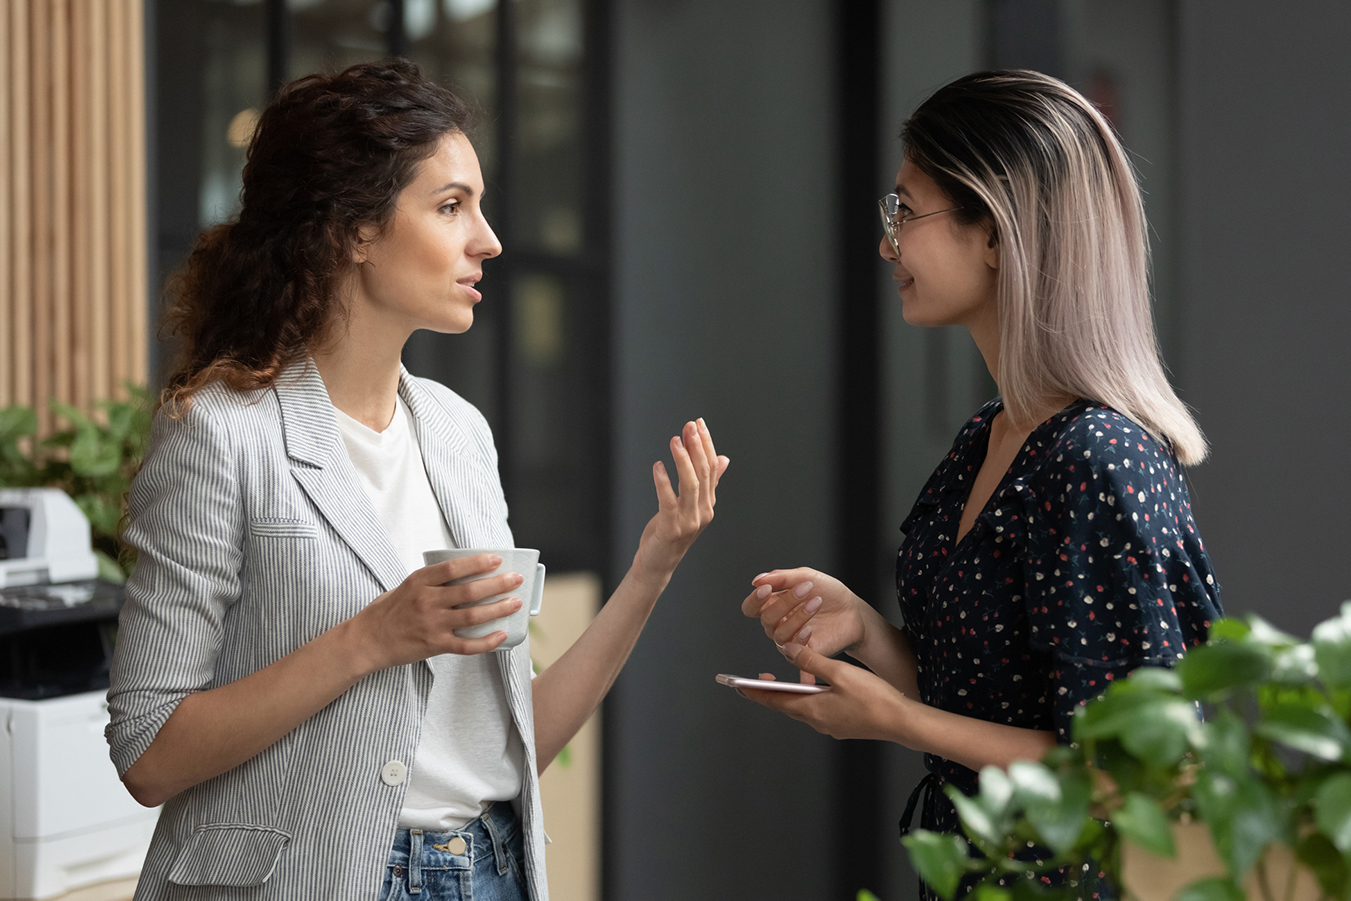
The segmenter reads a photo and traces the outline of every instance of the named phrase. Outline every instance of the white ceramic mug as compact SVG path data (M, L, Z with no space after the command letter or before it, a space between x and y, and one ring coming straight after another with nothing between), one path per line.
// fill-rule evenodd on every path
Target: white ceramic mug
M510 572L520 573L524 580L517 589L459 606L474 607L493 603L514 596L523 599L522 607L508 616L455 630L457 637L468 639L485 637L497 631L505 631L508 637L496 650L509 650L525 640L529 617L538 615L542 606L542 595L545 578L545 566L538 562L539 551L535 549L510 548L506 549L443 549L426 551L423 555L426 565L485 554L495 554L501 557L503 562L498 568L490 572L463 577L446 584L459 585Z

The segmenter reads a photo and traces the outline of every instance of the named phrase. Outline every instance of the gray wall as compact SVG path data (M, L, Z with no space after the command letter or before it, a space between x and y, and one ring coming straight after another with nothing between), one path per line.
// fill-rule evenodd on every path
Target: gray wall
M719 494L717 519L686 559L651 620L609 702L609 898L627 901L710 899L821 899L829 896L831 739L739 698L712 680L716 672L788 674L782 660L739 606L755 573L778 566L831 564L833 233L834 212L829 11L826 2L619 0L615 3L615 296L616 573L626 570L642 527L656 509L649 468L685 420L703 415L732 464Z
M1213 445L1211 460L1191 472L1196 517L1214 562L1228 612L1258 611L1288 631L1302 635L1351 595L1347 545L1351 484L1346 458L1351 436L1349 342L1351 335L1351 271L1346 264L1351 227L1351 62L1351 6L1338 2L1265 3L1190 0L1182 5L1180 55L1180 354L1175 364L1186 401L1193 405Z

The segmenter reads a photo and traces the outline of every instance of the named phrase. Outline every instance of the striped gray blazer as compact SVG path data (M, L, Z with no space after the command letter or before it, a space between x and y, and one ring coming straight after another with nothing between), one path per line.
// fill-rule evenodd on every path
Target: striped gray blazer
M346 455L328 394L316 369L309 363L290 367L271 389L241 395L217 383L199 391L184 419L157 415L143 469L131 488L129 540L140 552L120 620L109 693L111 758L122 774L138 759L184 696L241 679L312 640L403 580L403 569ZM373 673L255 758L171 798L164 807L135 896L136 901L323 898L327 901L374 901L381 882L407 784L383 783L380 769L392 759L412 766L433 675L425 661ZM458 547L513 547L491 434L480 412L451 390L402 371L398 390L414 416L428 478ZM526 756L523 790L516 802L524 823L527 878L534 901L547 901L543 831L535 756L528 642L496 655Z

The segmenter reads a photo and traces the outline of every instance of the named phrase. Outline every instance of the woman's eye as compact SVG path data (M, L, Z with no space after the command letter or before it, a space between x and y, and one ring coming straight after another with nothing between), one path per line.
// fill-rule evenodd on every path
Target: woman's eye
M905 219L912 215L911 209L906 204L899 204L897 208L896 219Z
M457 213L460 205L460 201L453 201L442 205L438 211L446 214L452 214Z

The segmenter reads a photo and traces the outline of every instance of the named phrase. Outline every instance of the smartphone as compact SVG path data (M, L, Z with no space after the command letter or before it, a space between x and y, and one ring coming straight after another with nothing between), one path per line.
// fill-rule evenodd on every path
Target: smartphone
M727 674L717 674L716 681L721 684L735 688L761 689L786 692L808 694L820 693L829 690L828 686L816 684L805 684L794 682L763 680L740 677Z

